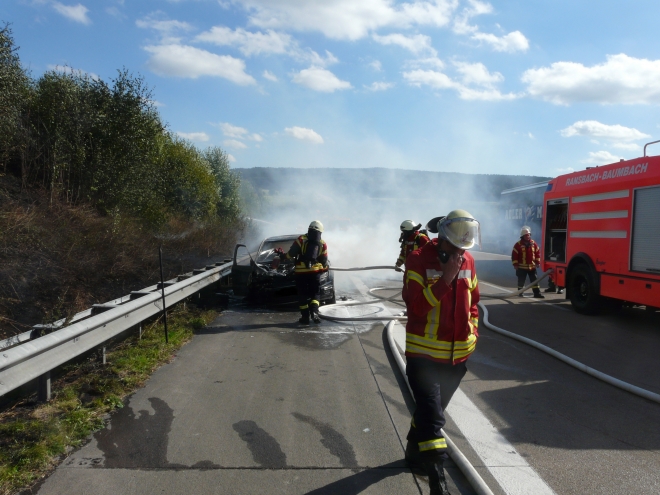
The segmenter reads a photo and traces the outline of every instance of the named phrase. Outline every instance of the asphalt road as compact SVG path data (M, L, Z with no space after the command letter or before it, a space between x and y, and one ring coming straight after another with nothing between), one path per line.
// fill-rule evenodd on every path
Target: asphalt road
M127 406L113 415L108 427L94 435L89 444L75 452L42 484L39 493L149 494L162 493L410 494L428 493L428 484L405 469L402 459L412 403L384 339L383 325L323 323L318 327L299 328L295 311L286 308L254 309L237 306L226 312L182 350L172 363L158 370L146 386L131 397ZM477 350L470 359L461 390L556 494L660 494L660 406L596 380L537 350L488 330L481 324ZM633 310L588 317L575 314L562 296L551 295L545 301L519 297L514 300L485 299L492 323L538 341L613 376L660 394L660 315ZM498 485L496 468L479 457L475 443L450 417L446 431L497 494L531 493L522 483L516 490ZM517 282L507 257L477 254L477 267L482 294L503 292L487 284L512 289ZM364 299L364 289L352 281L357 275L367 285L401 285L397 279L379 280L362 273L338 277L338 295ZM452 494L473 493L460 472L448 465ZM352 310L356 314L374 312L374 307ZM387 304L392 313L402 309L394 304Z

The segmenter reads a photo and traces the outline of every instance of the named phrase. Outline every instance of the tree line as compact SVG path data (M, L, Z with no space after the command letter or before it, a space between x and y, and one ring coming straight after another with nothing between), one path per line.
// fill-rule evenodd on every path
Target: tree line
M237 220L241 212L239 196L240 177L231 170L226 152L216 146L201 150L170 132L158 113L151 90L142 77L133 75L126 69L119 70L116 77L107 82L79 71L69 70L51 70L35 79L22 67L9 24L0 27L0 171L18 176L24 188L46 188L52 201L56 198L69 204L93 204L102 214L137 217L156 227L174 218L202 221L216 219Z

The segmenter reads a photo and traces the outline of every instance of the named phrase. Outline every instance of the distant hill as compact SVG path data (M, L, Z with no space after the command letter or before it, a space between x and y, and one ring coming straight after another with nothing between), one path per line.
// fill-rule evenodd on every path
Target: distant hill
M256 168L234 169L248 182L258 191L267 192L269 196L286 195L305 195L312 190L327 197L352 197L357 195L367 199L414 199L429 192L468 195L474 200L486 202L498 201L502 190L551 179L549 177L488 174L468 174L449 172L436 172L379 168L331 168L309 169L287 168Z

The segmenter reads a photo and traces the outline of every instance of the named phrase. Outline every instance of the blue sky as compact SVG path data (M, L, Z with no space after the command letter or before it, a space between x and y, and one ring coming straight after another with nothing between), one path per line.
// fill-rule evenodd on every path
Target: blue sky
M169 1L67 0L2 0L0 20L10 23L22 62L36 78L46 70L70 67L108 80L122 67L145 77L168 128L202 147L220 145L231 155L234 167L383 167L421 170L556 176L561 173L641 155L644 143L660 138L660 39L657 35L660 4L649 0L610 1L518 0L484 2L473 0L173 0Z

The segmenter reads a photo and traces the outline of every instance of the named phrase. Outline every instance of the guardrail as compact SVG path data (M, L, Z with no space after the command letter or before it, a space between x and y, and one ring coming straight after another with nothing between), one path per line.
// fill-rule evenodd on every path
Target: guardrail
M36 325L32 330L0 342L0 397L35 379L39 379L39 400L50 400L50 372L59 366L99 346L125 331L137 326L149 318L164 310L160 283L103 304L98 304L74 316L68 323L64 319L49 325ZM226 260L164 282L165 308L169 307L187 298L231 273L232 260ZM39 337L44 331L53 332Z

